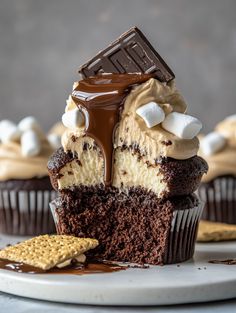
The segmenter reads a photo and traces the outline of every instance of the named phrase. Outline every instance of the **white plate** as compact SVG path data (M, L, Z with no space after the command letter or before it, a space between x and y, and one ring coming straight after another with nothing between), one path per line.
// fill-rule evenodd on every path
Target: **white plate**
M4 270L0 270L0 291L16 295L37 299L62 302L83 304L106 305L161 305L200 302L232 298L236 296L236 265L227 265L209 264L208 261L214 259L219 259L236 258L236 242L230 242L226 243L206 244L198 244L196 248L195 259L178 265L158 266L154 266L147 269L129 269L124 271L102 274L91 274L82 276L68 275L46 275L20 274Z

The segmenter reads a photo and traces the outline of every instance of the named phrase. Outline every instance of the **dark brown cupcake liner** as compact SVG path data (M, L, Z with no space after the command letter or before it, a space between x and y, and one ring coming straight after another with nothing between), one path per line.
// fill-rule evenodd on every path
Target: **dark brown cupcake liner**
M198 202L198 206L189 209L174 211L173 216L172 223L167 244L166 252L164 258L164 264L170 264L182 262L187 260L193 257L199 222L201 217L203 208L204 206L204 202L199 200Z
M204 205L204 203L198 199L198 205L192 208L188 209L181 210L177 210L173 212L173 217L170 231L163 262L165 264L169 264L183 262L193 257L194 251L199 221L201 217L202 212ZM60 202L60 197L50 203L51 212L57 229L57 233L61 234L60 233L57 214L58 205Z
M198 193L200 197L206 204L203 212L202 219L211 221L215 222L219 222L232 224L236 224L236 177L230 176L223 176L215 179L210 182L206 183L202 183L199 188Z
M22 190L18 191L12 190L0 190L0 232L3 233L13 235L36 235L55 232L55 227L53 219L50 210L49 206L49 202L56 198L56 191L28 191Z

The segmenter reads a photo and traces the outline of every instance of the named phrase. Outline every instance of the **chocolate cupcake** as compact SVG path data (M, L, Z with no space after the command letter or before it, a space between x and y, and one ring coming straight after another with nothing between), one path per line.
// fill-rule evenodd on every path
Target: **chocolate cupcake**
M36 235L46 233L51 233L55 231L55 227L50 213L49 202L56 198L56 192L52 189L47 172L46 164L49 156L54 150L46 136L42 131L36 119L32 117L26 117L17 125L10 121L6 120L0 122L0 137L1 141L0 146L0 232L15 235Z
M196 136L201 128L200 120L186 114L186 103L175 86L174 75L140 31L135 27L120 37L117 41L98 55L99 62L93 59L81 68L83 78L75 84L62 118L67 129L62 138L62 147L53 154L48 163L48 169L53 187L59 192L60 197L51 203L51 207L58 233L83 237L97 238L100 244L92 253L93 257L114 261L156 264L167 264L185 261L193 256L197 229L202 210L202 203L193 193L198 187L202 176L207 170L207 163L197 155L199 141ZM122 65L121 74L118 68L107 68L109 62L103 59L109 57L109 49L118 57L116 50L122 45L127 45L127 49L123 47L122 53L138 45L140 49L144 49L143 55L156 56L151 67L153 74L145 66L146 75L142 69L143 63L137 59L138 69L132 66L132 57L137 57L139 50L134 55L130 52L128 64L122 64L128 59L121 56L118 63ZM100 74L103 70L113 74ZM93 63L96 68L93 73Z
M201 138L201 146L200 153L207 161L209 165L209 170L206 176L204 175L199 191L200 196L206 203L203 215L203 219L212 221L232 224L236 224L236 115L232 115L225 119L216 126L215 131Z

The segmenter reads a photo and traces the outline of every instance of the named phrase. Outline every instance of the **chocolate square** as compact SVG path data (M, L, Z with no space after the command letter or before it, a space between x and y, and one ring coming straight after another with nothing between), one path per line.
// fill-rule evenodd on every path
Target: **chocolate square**
M175 78L174 74L162 58L156 51L141 31L137 27L133 27L128 31L123 34L115 41L85 64L80 67L79 71L83 78L96 75L100 73L153 73L160 82L168 82Z

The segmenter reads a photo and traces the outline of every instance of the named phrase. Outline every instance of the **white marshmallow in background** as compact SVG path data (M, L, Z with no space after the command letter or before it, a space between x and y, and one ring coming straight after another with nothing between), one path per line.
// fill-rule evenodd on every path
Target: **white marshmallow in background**
M77 108L70 110L66 112L62 115L62 122L64 125L66 127L70 129L74 129L83 125L84 125L85 121L84 114Z
M161 123L165 118L165 114L162 108L155 102L151 102L139 107L136 111L136 112L145 122L147 127L150 128L151 128Z
M52 148L56 150L57 149L61 146L61 136L51 133L53 134L49 134L47 137L48 140Z
M185 139L193 139L200 131L202 127L202 123L196 118L186 114L175 112L171 112L171 113L167 115L165 119L162 123L162 127L166 130L180 138Z
M236 120L236 114L232 114L234 115L231 115L225 118L225 120L229 120L229 121L233 120L232 121Z
M211 132L203 138L200 142L200 147L204 155L209 156L210 156L221 150L225 145L226 143L226 139L220 134L216 132Z
M0 123L0 141L1 139L2 143L6 143L12 141L16 141L20 139L20 137L21 133L16 124L9 120L2 120Z
M21 132L24 132L28 130L34 130L35 132L42 133L42 130L36 118L32 116L29 116L24 118L18 123L18 127Z
M21 137L21 151L22 155L26 157L30 157L35 156L40 154L41 148L41 141L37 132L31 129L29 129L24 132Z

